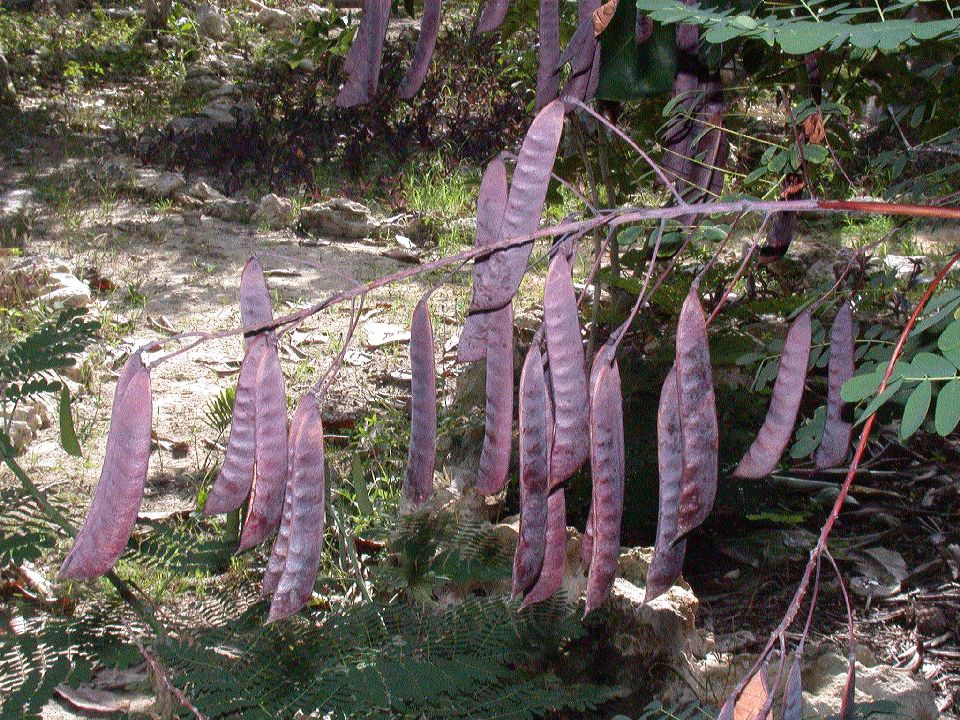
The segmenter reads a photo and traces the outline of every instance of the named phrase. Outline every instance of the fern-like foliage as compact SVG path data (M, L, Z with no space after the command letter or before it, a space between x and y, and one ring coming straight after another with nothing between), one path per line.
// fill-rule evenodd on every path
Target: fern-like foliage
M760 40L770 45L776 44L784 53L805 54L824 47L831 52L846 48L891 52L929 40L956 40L960 35L960 19L920 21L907 16L906 12L918 4L913 0L903 0L891 4L878 14L876 6L855 7L848 3L829 3L824 0L777 5L777 11L766 15L751 14L752 4L740 3L738 7L716 7L710 2L687 4L680 0L638 0L637 7L661 23L689 23L698 25L706 30L702 37L706 42L715 44L742 39Z
M178 683L201 711L213 718L231 717L258 718L291 717L298 711L336 718L481 718L526 719L563 709L583 711L610 698L609 689L585 683L563 683L551 673L535 672L528 662L530 640L543 628L544 620L560 618L566 640L575 635L580 624L573 620L574 608L560 599L518 614L516 605L499 598L474 598L444 609L419 610L406 603L367 603L346 607L330 613L301 616L288 623L265 630L261 625L264 608L258 605L234 621L179 642L158 647Z
M204 411L203 420L219 437L230 425L236 392L236 385L234 384L222 390L216 397L209 401Z
M95 663L101 663L113 667L128 667L141 659L127 632L127 626L140 634L147 631L129 609L117 600L101 600L79 611L76 616L46 616L16 617L11 624L12 632L0 634L0 720L30 720L41 717L41 710L50 700L59 683L79 683L88 681Z
M100 326L98 322L87 319L83 308L68 308L42 323L30 334L4 347L0 346L0 393L6 401L13 402L26 397L59 390L61 385L56 373L76 363L76 355L84 350L93 338Z
M0 565L11 564L18 565L24 562L35 562L48 551L56 546L59 531L44 515L32 496L15 486L0 489ZM61 511L66 510L56 498L47 499Z

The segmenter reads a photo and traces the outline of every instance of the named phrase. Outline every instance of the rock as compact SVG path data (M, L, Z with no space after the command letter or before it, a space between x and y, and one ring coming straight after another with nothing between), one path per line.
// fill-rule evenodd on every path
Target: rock
M926 259L924 256L912 256L896 255L890 254L883 257L883 264L886 269L894 271L897 278L902 279L909 278L916 272L923 269Z
M207 183L203 181L198 180L189 185L182 193L191 198L204 202L216 201L226 199L225 196Z
M50 276L48 285L50 289L44 291L40 298L44 303L54 307L59 307L63 306L79 308L88 306L92 300L91 290L87 284L70 273L54 273Z
M295 24L295 19L291 14L283 10L267 7L263 7L256 16L256 21L263 27L273 30L282 30L290 28Z
M209 75L198 75L193 77L187 77L185 82L186 88L192 95L202 95L211 91L223 85L218 77Z
M35 207L36 207L35 194L35 190L28 188L20 188L10 190L0 195L0 217L5 216L21 214Z
M859 653L856 671L856 703L888 701L898 704L898 717L907 720L934 720L940 716L930 681L922 676L913 674L906 670L878 664L866 653ZM846 678L848 665L846 656L827 645L823 651L813 654L806 659L802 671L804 694L804 716L826 717L837 712Z
M271 229L279 229L290 225L294 217L294 210L292 201L275 194L268 194L261 198L251 220L258 225L267 227Z
M203 117L211 120L214 126L224 128L232 128L236 126L238 122L238 118L234 111L234 104L221 100L210 102L201 109L200 114Z
M252 202L248 200L238 200L230 198L223 198L205 203L203 207L203 212L212 217L228 222L249 223L256 208Z
M200 35L214 40L221 40L225 39L229 31L229 25L225 16L219 9L209 5L203 5L198 8L195 16L197 28Z
M11 422L9 429L9 435L11 443L15 450L22 451L30 443L34 436L33 432L28 424L21 420L15 420Z
M301 211L299 226L302 231L333 239L358 240L373 236L378 226L367 207L357 202L343 198L336 198L306 207Z
M206 96L211 100L227 97L237 97L240 93L240 88L234 83L227 82L207 91Z
M138 168L135 172L135 186L141 191L158 198L171 198L186 186L186 181L183 175L177 172L161 172L148 168Z

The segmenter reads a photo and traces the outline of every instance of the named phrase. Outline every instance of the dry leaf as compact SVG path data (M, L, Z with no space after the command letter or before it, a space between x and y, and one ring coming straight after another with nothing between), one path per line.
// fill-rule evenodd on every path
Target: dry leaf
M595 36L599 36L607 27L611 21L617 9L619 0L609 0L595 10L592 16Z

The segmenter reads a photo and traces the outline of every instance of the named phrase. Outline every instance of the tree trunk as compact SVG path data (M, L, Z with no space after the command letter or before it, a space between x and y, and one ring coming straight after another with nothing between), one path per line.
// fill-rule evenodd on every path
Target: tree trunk
M9 66L3 52L2 47L0 47L0 107L15 107L17 103L17 98L13 83L10 75Z
M172 0L145 0L144 5L144 31L152 33L165 29L168 22L172 4Z

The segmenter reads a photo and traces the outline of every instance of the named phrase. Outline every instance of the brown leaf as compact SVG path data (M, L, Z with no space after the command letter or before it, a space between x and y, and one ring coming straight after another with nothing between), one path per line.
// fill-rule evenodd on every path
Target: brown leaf
M759 715L768 699L768 689L765 669L761 668L750 680L737 700L733 715L733 720L757 720ZM773 720L772 710L766 714L766 720Z
M619 0L609 0L595 10L592 15L592 19L595 36L599 36L608 26L615 14L618 7Z

